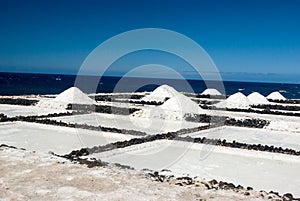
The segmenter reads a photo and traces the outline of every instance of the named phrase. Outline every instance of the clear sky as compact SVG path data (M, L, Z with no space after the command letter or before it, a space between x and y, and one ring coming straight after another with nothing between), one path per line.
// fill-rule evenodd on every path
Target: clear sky
M111 37L122 32L134 29L151 27L169 29L183 34L194 40L204 48L215 62L224 79L230 80L267 81L300 83L300 0L208 0L204 1L194 0L98 0L0 0L0 71L7 72L27 72L76 74L83 61L90 52L101 43Z

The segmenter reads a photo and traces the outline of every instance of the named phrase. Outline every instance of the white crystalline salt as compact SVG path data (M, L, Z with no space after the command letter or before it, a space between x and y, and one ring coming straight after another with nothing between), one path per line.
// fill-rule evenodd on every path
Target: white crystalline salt
M235 108L246 109L250 108L251 103L249 99L243 94L240 92L238 92L230 96L225 100L219 103L215 104L216 107L223 108Z
M267 99L276 100L286 100L286 98L281 94L279 93L281 92L275 91L277 92L273 92L266 97Z
M79 104L94 104L95 102L94 100L90 98L84 93L79 89L76 87L71 87L57 96L54 100L58 102L68 103Z
M150 109L149 108L145 109L143 109L134 113L133 116L148 118L157 118L171 120L183 120L185 114L196 114L203 113L204 110L197 105L196 103L186 96L178 92L175 89L171 88L175 91L172 91L173 96L160 106L155 107ZM165 86L167 85L163 85L162 89L167 89L169 88ZM163 95L164 98L165 94L161 94ZM170 91L166 92L167 93Z
M202 91L202 95L222 95L217 89L210 88L206 89L203 93Z
M84 93L79 89L75 87L72 87L59 94L56 98L52 99L42 99L38 102L37 107L52 108L57 109L66 108L68 104L84 104L91 105L97 103L92 99L90 98Z
M236 102L238 103L243 102L247 103L246 102L248 103L249 101L245 95L240 92L238 92L228 97L227 100L229 102Z
M170 98L174 96L179 93L174 88L167 85L162 85L157 88L152 92L148 95L142 98L141 100L146 101L150 101L163 102L166 98Z
M178 93L177 95L169 99L162 105L160 107L165 110L176 111L181 111L185 113L193 113L198 110L201 109L196 103L186 96L182 94Z
M269 102L266 97L265 97L259 93L258 92L254 92L247 96L247 97L250 101L252 104L268 104Z

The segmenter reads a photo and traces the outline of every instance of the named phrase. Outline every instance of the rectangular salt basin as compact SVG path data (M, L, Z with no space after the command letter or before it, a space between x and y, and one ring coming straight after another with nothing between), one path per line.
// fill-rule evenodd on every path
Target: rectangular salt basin
M56 117L52 119L64 122L69 123L88 124L87 125L99 126L100 125L106 127L117 128L121 129L134 130L145 132L149 134L154 134L170 132L177 131L183 128L192 128L202 126L208 124L190 122L184 121L176 121L157 119L153 119L134 117L126 115L105 114L101 113L93 113L91 114L77 115L61 117Z
M244 112L235 112L231 111L215 110L206 110L206 114L210 115L214 115L227 116L238 119L254 118L258 118L271 121L278 121L291 122L295 122L300 123L300 118L295 116L274 115L272 114L263 114Z
M61 110L46 108L42 108L34 106L28 106L14 105L4 104L0 104L0 113L2 113L8 116L8 117L23 116L43 115L46 115L52 113L57 113L66 112L66 110Z
M204 137L216 139L225 139L230 142L234 141L251 144L258 144L267 145L271 146L272 145L277 147L288 148L296 150L300 150L300 134L291 132L283 131L275 131L267 129L246 128L234 127L229 127L226 126L222 127L212 129L200 131L195 133L191 133L184 136L189 136L195 138L200 137Z
M52 151L58 154L65 154L70 152L75 149L90 147L107 144L112 142L128 140L135 136L105 132L85 130L85 129L70 128L33 123L19 122L15 122L11 123L0 123L0 144L5 144L13 146L20 148L24 148L28 150L33 151L47 152Z
M95 157L107 162L118 163L131 166L137 169L142 169L147 168L153 170L158 170L167 169L171 170L173 175L180 176L185 175L196 176L210 180L214 179L233 183L237 185L239 184L245 187L250 186L257 190L276 191L282 194L289 192L300 198L300 157L282 154L245 150L207 145L165 140L159 141L151 142L132 146L107 152L94 154L88 157Z

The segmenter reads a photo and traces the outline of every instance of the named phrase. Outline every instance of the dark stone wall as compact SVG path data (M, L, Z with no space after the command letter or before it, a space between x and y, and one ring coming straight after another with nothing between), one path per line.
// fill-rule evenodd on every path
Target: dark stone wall
M28 106L36 104L39 101L37 100L24 99L20 98L0 98L0 104L6 104L15 105L19 105Z

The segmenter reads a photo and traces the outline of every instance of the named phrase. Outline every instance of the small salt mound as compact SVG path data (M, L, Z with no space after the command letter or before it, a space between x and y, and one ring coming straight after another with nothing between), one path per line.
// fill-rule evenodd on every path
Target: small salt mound
M201 108L193 101L189 98L184 95L177 92L177 94L169 99L163 104L160 106L155 107L150 109L148 108L140 110L132 114L132 116L134 116L146 118L157 118L171 120L183 120L186 113L187 114L196 114L203 113L204 110Z
M254 92L249 95L247 97L251 103L256 104L268 104L269 102L266 97L265 97L259 93L258 92Z
M276 100L286 100L286 99L282 94L281 96L280 92L273 92L267 96L267 99Z
M90 98L84 93L79 89L75 87L72 87L59 94L56 98L52 99L43 99L38 102L37 106L40 107L52 108L57 109L66 108L68 104L84 104L91 105L97 103L92 99Z
M203 92L202 91L202 95L216 95L214 96L218 95L222 95L217 89L209 88L207 89Z
M180 92L177 92L174 88L167 85L162 85L158 87L152 92L148 95L142 98L141 100L146 101L150 101L163 102L166 98L170 98L178 94Z
M219 103L215 104L216 107L223 108L235 108L246 109L250 108L251 103L247 97L243 94L240 92L238 92L230 96L225 100Z

